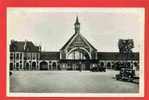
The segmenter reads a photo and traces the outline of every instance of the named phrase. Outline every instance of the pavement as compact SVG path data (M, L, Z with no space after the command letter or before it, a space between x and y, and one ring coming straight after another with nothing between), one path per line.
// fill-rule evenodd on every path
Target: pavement
M10 92L35 93L138 93L139 91L139 84L129 82L119 81L116 80L115 77L116 74L120 72L112 70L108 70L105 72L97 72L81 71L83 72L75 71L14 71L12 75L10 77Z

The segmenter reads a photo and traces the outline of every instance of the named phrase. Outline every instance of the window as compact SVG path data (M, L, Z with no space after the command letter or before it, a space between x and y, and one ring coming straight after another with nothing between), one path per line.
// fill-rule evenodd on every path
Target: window
M14 56L13 53L10 53L10 60L13 60Z
M10 63L10 70L13 70L13 63Z
M36 57L36 54L34 53L32 55L34 61Z
M19 63L16 63L16 70L19 70Z
M31 53L27 53L27 60L31 59Z
M20 67L22 70L22 63L20 63Z
M36 55L36 59L38 60L38 52Z
M20 53L20 59L22 59L22 53Z
M19 53L16 53L16 59L19 59Z

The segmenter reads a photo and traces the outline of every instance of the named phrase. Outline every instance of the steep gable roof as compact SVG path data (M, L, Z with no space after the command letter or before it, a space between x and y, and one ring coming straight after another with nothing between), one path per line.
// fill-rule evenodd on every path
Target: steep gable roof
M10 45L10 51L22 52L26 51L24 47L26 44L27 51L30 52L38 52L39 50L39 46L35 46L31 41L12 41Z
M13 41L12 43L11 41L10 47L10 51L16 51L23 52L24 50L24 46L25 42L21 41L17 42L18 41Z
M80 34L83 39L95 50L97 49L87 40L84 36Z
M96 48L90 44L88 40L82 35L79 33L80 34L76 33L74 34L73 35L65 44L60 50L62 50L69 46L77 37L78 36L89 46L95 50L96 50Z
M70 38L64 45L60 50L63 50L70 42L75 36L77 34L73 34Z

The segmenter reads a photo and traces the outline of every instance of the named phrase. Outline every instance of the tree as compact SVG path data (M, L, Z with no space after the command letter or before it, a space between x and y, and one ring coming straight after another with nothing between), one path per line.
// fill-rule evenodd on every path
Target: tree
M118 42L118 46L120 54L121 53L132 53L132 49L134 48L134 44L133 39L120 39Z

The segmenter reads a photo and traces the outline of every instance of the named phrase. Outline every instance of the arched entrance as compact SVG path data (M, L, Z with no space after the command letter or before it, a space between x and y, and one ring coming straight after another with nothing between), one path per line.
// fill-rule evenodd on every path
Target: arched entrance
M101 62L100 66L103 67L104 67L104 62Z
M83 48L75 48L71 50L70 50L67 55L68 55L67 58L67 59L80 60L86 60L90 59L90 56L87 50Z
M32 70L36 70L36 62L32 62Z
M67 63L67 69L72 70L81 70L79 71L84 70L90 70L90 65L89 61L90 59L90 55L88 51L84 48L79 48L81 47L77 48L74 48L68 52L67 57L67 58L69 61L69 63Z
M58 69L56 67L56 62L53 62L52 64L53 70L54 70Z
M29 63L27 62L24 68L24 70L29 70Z
M40 70L48 70L48 63L44 61L40 63Z
M107 68L110 69L111 69L111 63L109 61L107 64Z

